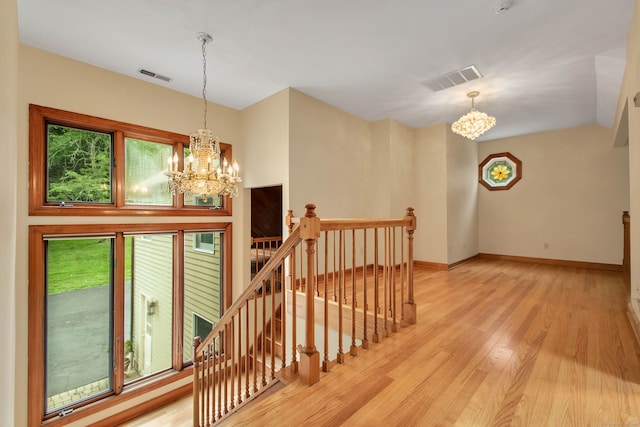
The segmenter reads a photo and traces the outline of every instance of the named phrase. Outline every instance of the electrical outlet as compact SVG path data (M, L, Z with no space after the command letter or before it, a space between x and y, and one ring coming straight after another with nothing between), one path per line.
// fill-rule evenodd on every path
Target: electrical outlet
M546 242L544 244L544 249L547 250L549 249L549 244L550 243Z

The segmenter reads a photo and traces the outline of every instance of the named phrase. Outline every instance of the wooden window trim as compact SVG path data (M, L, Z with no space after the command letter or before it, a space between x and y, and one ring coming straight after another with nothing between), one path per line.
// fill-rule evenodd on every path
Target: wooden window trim
M83 114L30 104L29 111L29 215L38 216L155 216L232 216L232 199L228 196L222 197L222 206L218 208L206 206L194 206L184 205L184 195L172 196L173 206L133 205L125 205L125 197L124 138L133 138L171 145L179 157L178 167L182 169L184 148L189 145L189 137L185 135ZM92 204L86 203L63 207L58 203L46 202L47 155L46 150L46 122L102 132L112 133L114 137L113 155L116 161L113 170L113 204ZM221 142L220 146L225 157L232 159L232 145Z
M103 411L137 397L174 383L193 375L192 365L179 372L173 372L155 379L135 388L128 388L118 395L114 395L96 402L88 404L76 410L67 416L54 418L41 422L37 421L33 425L30 421L28 426L41 426L54 427L66 425L72 422L77 422L88 416ZM192 389L192 384L190 383L178 388L151 400L148 400L141 404L124 410L116 414L111 415L104 419L91 425L93 426L112 426L128 420L135 417L139 414L152 409L157 408L175 400L180 397L190 394Z
M61 425L122 403L128 399L157 389L185 377L185 370L191 371L189 363L183 363L182 344L183 281L181 274L183 254L179 249L184 233L199 230L215 229L224 231L225 238L222 244L223 264L222 308L224 312L231 304L232 274L232 223L170 223L148 224L82 224L60 225L29 225L29 234L28 337L28 426ZM93 233L116 233L114 255L116 262L114 283L114 329L113 346L116 362L114 374L113 391L86 401L78 405L71 414L64 417L44 413L45 388L45 307L46 297L43 292L45 269L45 253L43 239L44 235L81 235L86 234L88 238ZM177 232L174 242L173 298L173 323L172 368L140 381L124 386L124 373L120 369L124 364L124 340L118 337L124 337L124 287L122 283L118 284L124 277L124 252L123 233L132 232Z

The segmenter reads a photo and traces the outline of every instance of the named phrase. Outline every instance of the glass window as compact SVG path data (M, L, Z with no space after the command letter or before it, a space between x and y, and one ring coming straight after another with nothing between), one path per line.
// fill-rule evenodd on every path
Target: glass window
M223 232L212 232L206 233L184 232L184 297L183 358L184 362L191 360L191 350L194 337L199 336L204 339L209 333L194 323L193 313L197 313L212 323L218 322L222 314L222 285L223 281L222 260L222 252L220 248L223 237ZM194 244L204 236L211 239L211 254L195 249ZM216 246L217 250L212 249Z
M223 252L231 250L230 240L223 238L231 227L230 223L189 223L188 227L197 227L197 231L185 230L187 224L164 223L160 224L99 224L29 225L29 389L38 391L30 394L29 406L37 409L34 413L43 415L39 421L53 419L85 404L99 405L130 387L152 387L157 373L165 373L169 378L190 363L194 335L206 336L223 311L223 296L231 294L222 287L231 287L223 272ZM198 235L206 236L215 254L194 250L194 241ZM178 262L174 253L184 254L183 259Z
M232 215L229 198L170 194L166 172L169 157L177 153L179 168L184 162L184 148L189 142L188 136L92 116L29 104L29 215L49 216L46 225L29 225L29 356L28 361L29 425L52 421L90 403L101 410L112 405L110 399L128 389L151 389L158 386L156 373L164 372L160 381L167 383L184 377L183 367L189 363L194 330L205 335L208 323L217 322L224 305L230 306L230 284L223 273L222 253L231 251L231 239L222 239L232 226L229 222L213 223L175 222L170 216ZM133 224L123 224L108 218L114 215L157 216L156 221L137 221ZM69 218L61 225L54 220L61 216L92 216L91 224ZM220 145L227 158L232 158L231 147L227 144ZM194 311L203 319L194 325ZM177 253L185 255L181 261L176 259Z
M167 161L172 155L172 146L130 138L125 138L126 160L126 169L125 203L130 204L161 205L172 205L172 195L168 190L167 178L165 174Z
M173 234L154 234L151 240L138 236L125 238L130 242L126 251L126 259L128 264L132 265L130 277L130 286L125 288L125 318L129 318L129 325L125 324L125 345L125 359L129 356L129 367L125 371L126 381L153 374L171 368L172 362L173 294L173 264L165 261L173 259Z
M489 155L479 166L479 183L490 191L507 190L516 184L522 178L522 162L510 153L506 152L504 153L498 153Z
M190 193L184 193L184 204L187 206L206 206L210 207L214 209L220 209L222 205L222 198L217 195L211 196L207 196L205 200L201 195L194 195Z
M112 390L112 304L112 238L83 238L52 240L46 242L46 368L46 413L53 412L95 396Z
M204 339L213 329L214 323L208 320L196 313L193 313L193 338L198 337L198 336Z
M47 202L81 203L112 203L112 181L111 166L113 139L112 134L86 130L48 123L47 128Z
M193 247L196 251L205 252L211 254L215 254L214 241L214 233L195 233L193 237Z
M169 188L168 161L175 153L177 162L176 167L181 168L188 153L189 136L35 105L29 105L29 179L31 184L29 194L29 215L76 215L99 216L124 215L189 216L208 215L232 215L229 198L216 195L172 194ZM231 145L220 143L221 149L225 158L232 158ZM217 168L219 163L216 158L211 166Z

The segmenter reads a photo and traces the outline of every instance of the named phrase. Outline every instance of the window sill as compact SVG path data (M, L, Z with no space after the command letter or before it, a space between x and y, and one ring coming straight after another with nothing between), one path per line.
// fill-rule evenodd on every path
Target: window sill
M220 208L184 207L180 208L170 207L160 207L146 208L138 206L126 207L121 208L111 207L79 206L79 205L64 207L56 206L40 206L29 209L29 216L232 216L231 209Z
M60 426L79 421L89 416L106 410L117 405L121 405L131 399L138 397L179 381L192 375L192 365L180 371L170 371L132 385L120 394L107 397L100 400L75 409L72 413L63 417L59 416L42 421L39 425L50 427ZM192 383L188 383L160 396L156 397L136 406L126 409L92 424L94 426L110 426L119 424L127 420L132 419L178 398L191 393L192 389Z

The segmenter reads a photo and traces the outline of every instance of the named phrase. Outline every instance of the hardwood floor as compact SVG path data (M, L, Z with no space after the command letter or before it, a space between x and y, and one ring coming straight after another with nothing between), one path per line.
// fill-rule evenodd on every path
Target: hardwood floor
M310 387L296 381L274 392L261 396L220 424L226 426L304 425L313 426L446 426L625 426L640 425L640 351L626 316L627 293L622 273L492 260L476 260L448 272L415 268L415 283L418 323L401 330L322 375L320 382ZM191 426L191 399L187 398L125 425L130 426Z

